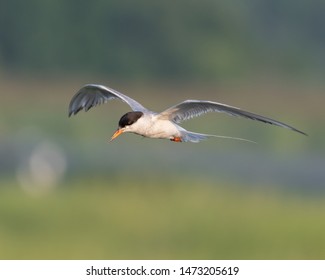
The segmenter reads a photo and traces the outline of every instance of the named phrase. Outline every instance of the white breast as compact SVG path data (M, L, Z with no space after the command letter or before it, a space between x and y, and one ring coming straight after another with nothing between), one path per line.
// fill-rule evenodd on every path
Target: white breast
M136 122L131 126L129 132L131 132L142 135L146 137L153 138L164 138L171 139L169 138L180 136L179 127L179 126L168 120L165 120L157 119L155 115L145 115L142 117Z

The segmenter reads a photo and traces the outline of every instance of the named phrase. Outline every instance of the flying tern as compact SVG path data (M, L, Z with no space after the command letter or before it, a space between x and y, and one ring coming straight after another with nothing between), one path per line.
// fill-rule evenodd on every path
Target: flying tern
M114 99L120 100L126 103L131 107L132 111L125 114L121 117L118 124L118 128L112 136L111 141L123 133L129 132L137 134L145 137L152 138L168 139L175 142L199 142L209 137L215 137L228 138L252 142L252 141L240 138L197 133L188 131L178 124L184 121L196 117L209 112L222 112L234 116L241 117L274 125L289 129L304 135L308 135L307 134L291 126L279 121L224 104L210 101L200 100L186 100L178 104L171 107L160 113L149 110L133 99L111 88L102 85L94 84L87 84L80 89L72 98L69 105L69 117L76 114L83 109L87 111L91 108Z

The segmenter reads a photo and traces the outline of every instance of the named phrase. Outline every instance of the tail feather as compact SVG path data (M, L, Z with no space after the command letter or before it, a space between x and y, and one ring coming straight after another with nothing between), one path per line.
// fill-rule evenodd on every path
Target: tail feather
M204 134L187 131L183 131L182 134L182 141L185 142L192 142L197 143L210 137L214 137L219 138L236 140L248 142L256 144L256 142L252 141L247 139L234 137L228 136L216 135Z

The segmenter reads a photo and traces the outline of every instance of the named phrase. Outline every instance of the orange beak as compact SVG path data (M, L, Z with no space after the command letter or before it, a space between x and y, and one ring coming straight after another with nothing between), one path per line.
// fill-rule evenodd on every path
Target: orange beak
M112 141L124 132L124 130L122 129L117 129L113 135L112 136L110 140L111 141Z

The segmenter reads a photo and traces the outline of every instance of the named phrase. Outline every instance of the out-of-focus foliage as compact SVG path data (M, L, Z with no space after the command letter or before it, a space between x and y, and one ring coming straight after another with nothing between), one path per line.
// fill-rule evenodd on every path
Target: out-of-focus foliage
M313 75L320 70L325 70L325 34L323 30L325 23L325 2L320 0L306 1L275 0L271 1L243 1L181 0L175 1L125 0L121 1L39 0L15 0L0 2L0 67L3 71L63 73L72 70L76 73L105 73L113 77L133 79L145 78L156 79L160 78L187 79L216 79L257 74L261 69L277 75Z
M145 182L133 181L127 178L118 181L90 178L62 184L56 195L34 198L29 197L19 192L16 186L12 185L7 189L0 189L0 258L19 259L325 259L325 221L322 216L325 210L324 197L314 198L301 197L293 194L280 195L273 192L270 184L267 192L241 190L227 184L221 185L204 180L188 178L158 181L152 178Z

